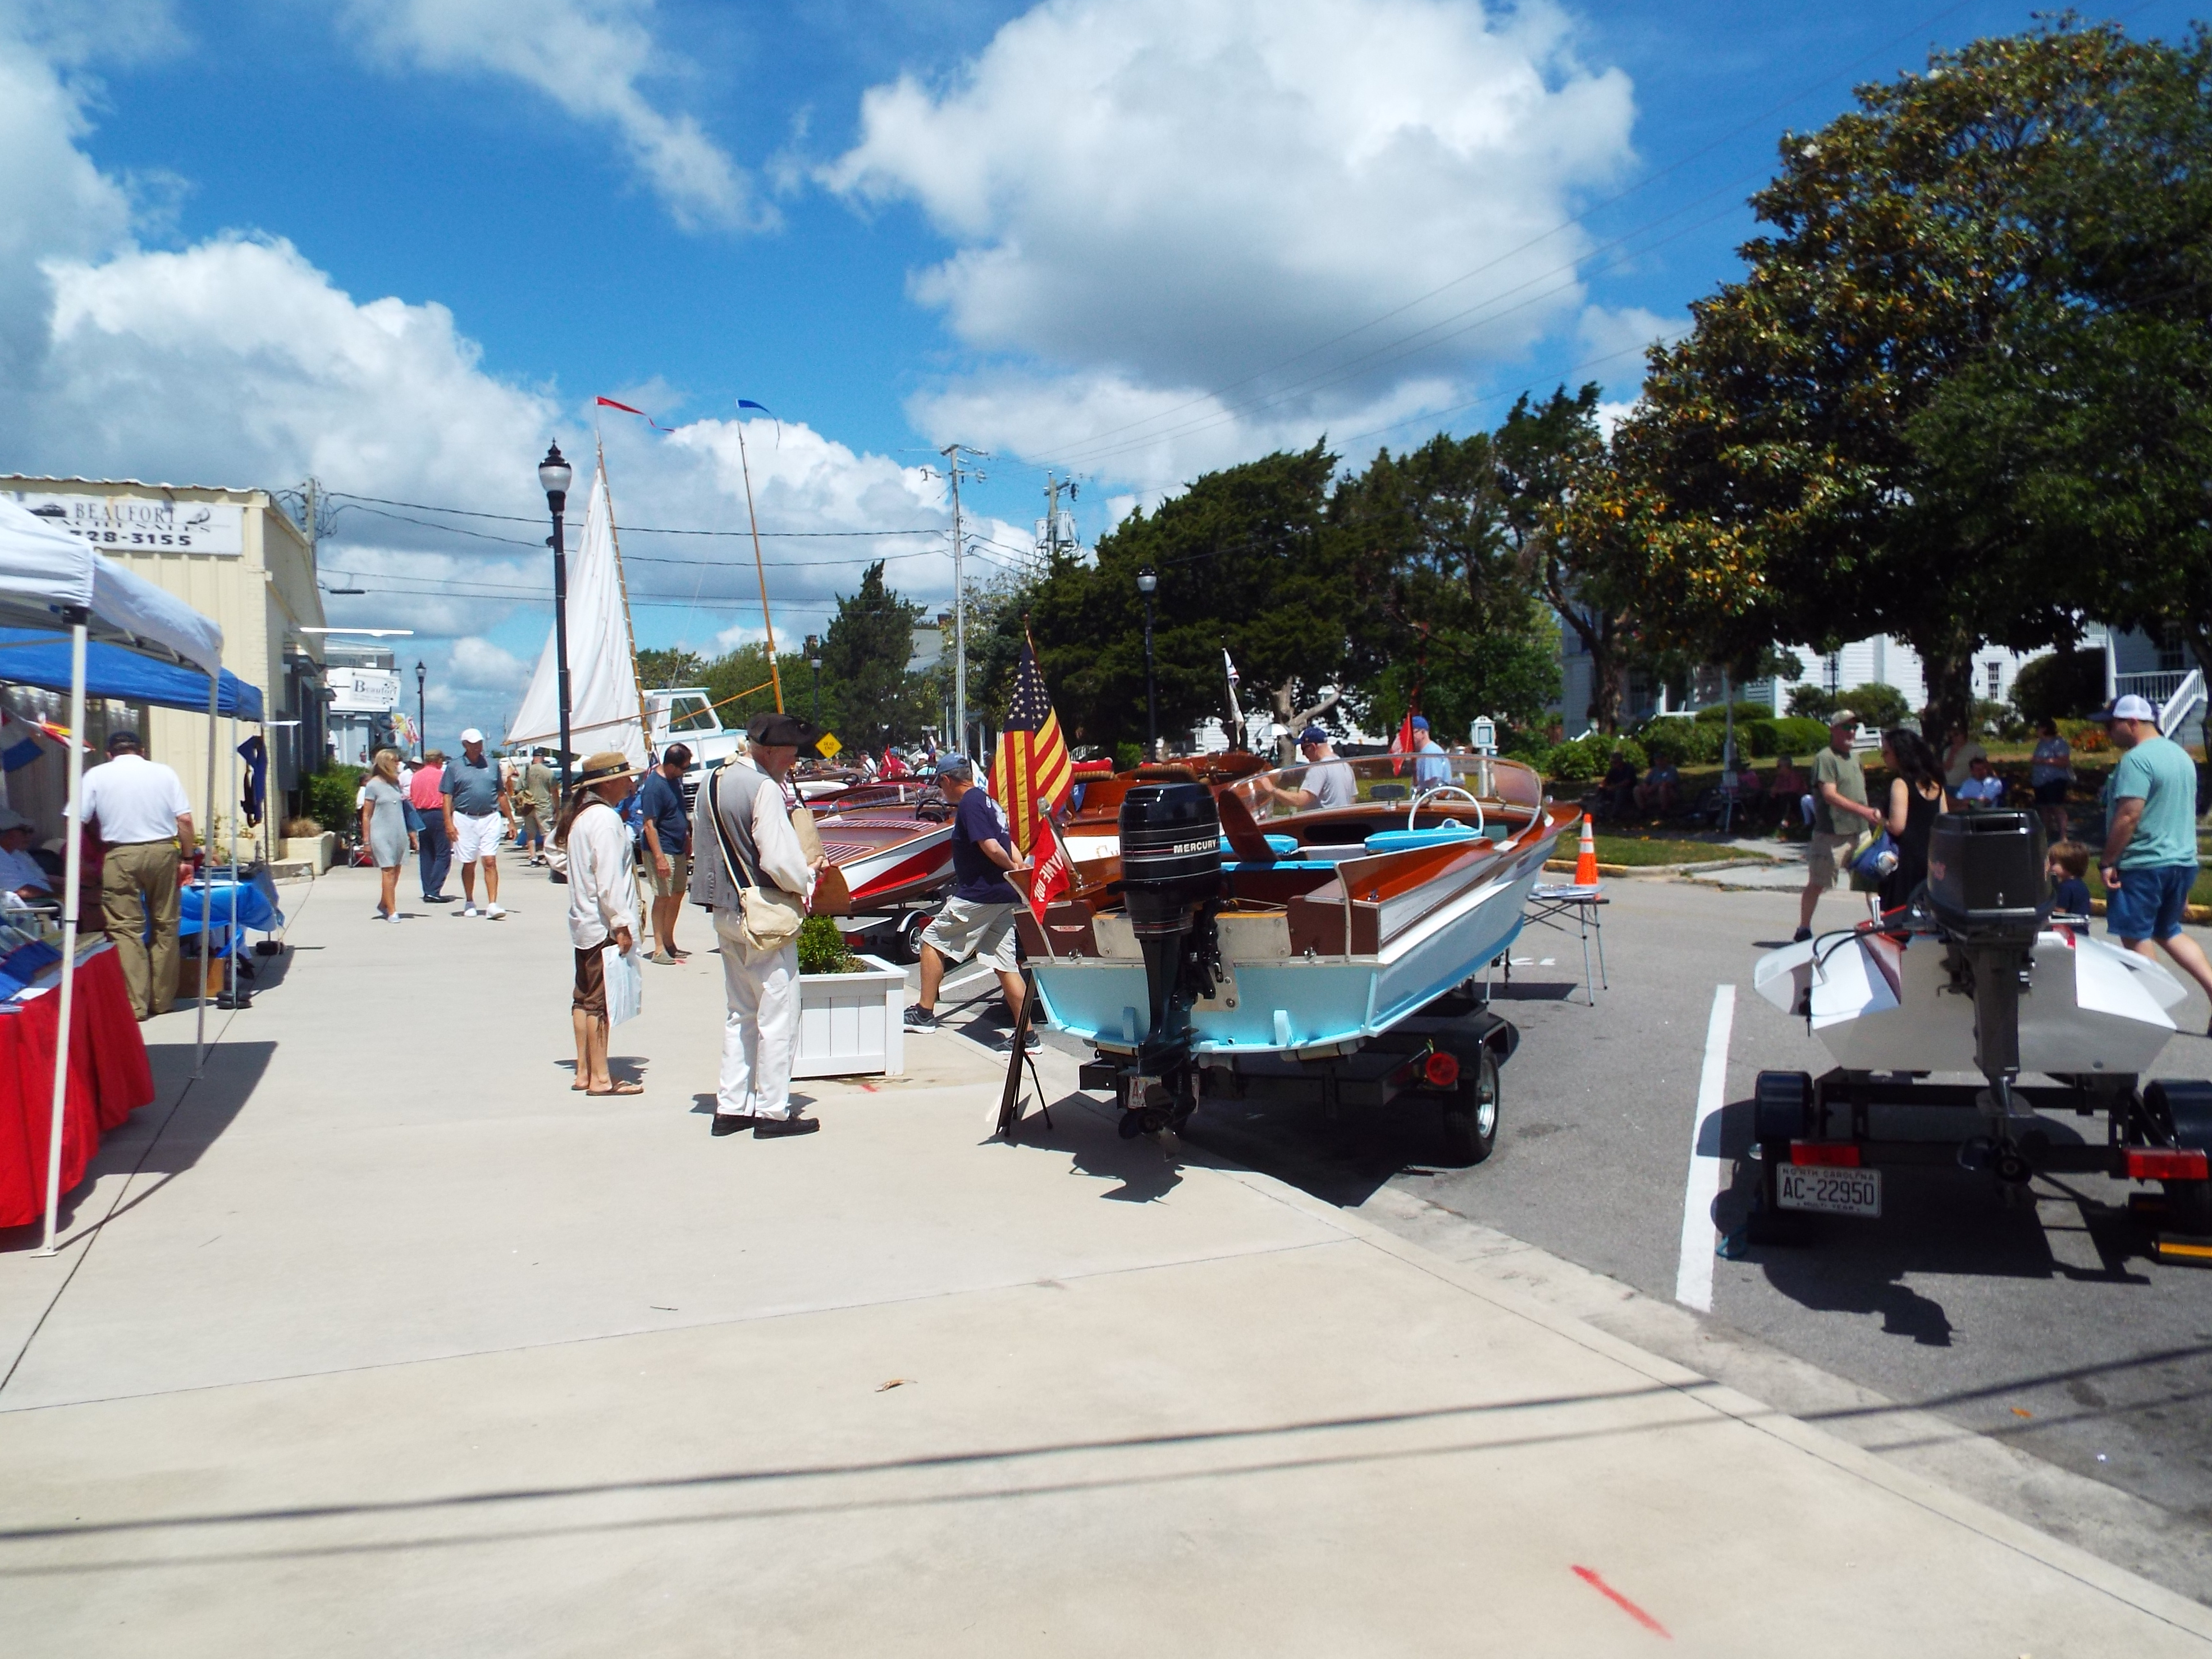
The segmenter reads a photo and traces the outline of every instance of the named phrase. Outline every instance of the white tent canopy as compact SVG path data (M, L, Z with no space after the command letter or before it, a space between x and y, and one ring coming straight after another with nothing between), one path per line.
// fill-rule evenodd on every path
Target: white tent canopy
M570 670L570 742L578 756L606 750L621 750L633 766L643 767L647 756L631 630L623 592L610 498L603 465L596 474L580 543L567 574L568 651ZM550 634L520 708L510 722L506 740L511 745L555 745L560 736L556 640Z
M209 675L208 805L211 826L214 811L215 728L221 684L222 634L218 624L61 529L12 501L0 497L0 624L43 629L68 629L72 644L66 817L72 825L81 818L88 638L96 637L151 654L191 663ZM68 836L63 896L63 939L50 1122L44 1243L38 1255L54 1255L58 1225L82 866L81 836ZM202 927L198 1054L204 1054L205 985L211 929ZM0 677L5 674L4 653L0 653Z
M60 628L66 609L84 611L93 635L181 659L215 675L221 670L222 636L220 627L155 584L134 574L64 530L5 498L0 498L0 619L7 625L46 629Z

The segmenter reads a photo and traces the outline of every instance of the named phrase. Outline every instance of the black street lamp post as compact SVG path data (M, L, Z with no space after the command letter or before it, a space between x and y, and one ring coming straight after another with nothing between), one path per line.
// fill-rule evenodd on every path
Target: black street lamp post
M538 468L539 481L545 491L551 518L558 710L559 741L558 780L559 804L565 805L571 768L570 684L566 623L566 575L563 514L573 471L558 449L557 441L551 444Z
M426 665L419 659L415 669L418 688L418 728L416 735L416 750L418 756L428 751L427 739Z
M1139 571L1135 580L1145 602L1145 630L1144 634L1148 730L1146 760L1150 762L1158 759L1158 740L1153 637L1154 617L1154 597L1158 584L1158 575L1148 564Z
M819 637L811 635L805 637L805 653L812 672L813 689L813 723L818 731L821 725L820 690L819 676L822 662Z

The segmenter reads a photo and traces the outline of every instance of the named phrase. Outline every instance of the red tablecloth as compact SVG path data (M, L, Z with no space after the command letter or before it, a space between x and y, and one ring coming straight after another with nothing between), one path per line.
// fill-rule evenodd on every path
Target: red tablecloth
M153 1099L154 1089L146 1051L114 951L102 949L82 962L75 975L70 1068L66 1094L61 1188L65 1193L76 1187L103 1136ZM51 1120L54 1047L59 1017L59 991L52 990L0 1017L0 1228L28 1224L44 1214Z

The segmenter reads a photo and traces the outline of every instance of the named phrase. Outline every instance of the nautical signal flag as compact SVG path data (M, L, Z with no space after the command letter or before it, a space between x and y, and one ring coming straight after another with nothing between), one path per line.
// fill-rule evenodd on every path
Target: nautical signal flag
M1029 888L1030 906L1041 924L1054 899L1070 887L1071 866L1066 849L1048 817L1040 814L1033 819L1035 828L1034 858Z
M1035 838L1036 820L1065 805L1072 792L1073 779L1070 757L1048 697L1032 644L1025 641L1017 672L1013 696L1000 737L993 773L993 793L1006 817L1019 852L1029 854Z

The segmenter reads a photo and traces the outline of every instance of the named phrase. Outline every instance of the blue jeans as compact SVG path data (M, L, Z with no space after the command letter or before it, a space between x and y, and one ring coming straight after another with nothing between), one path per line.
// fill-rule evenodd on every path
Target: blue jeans
M2181 932L2185 902L2198 871L2196 865L2174 865L2120 869L2120 887L2107 891L2107 933L2130 942L2148 939L2163 942Z
M423 896L426 900L441 896L450 869L452 850L443 811L420 814L422 827L418 835L419 858Z

